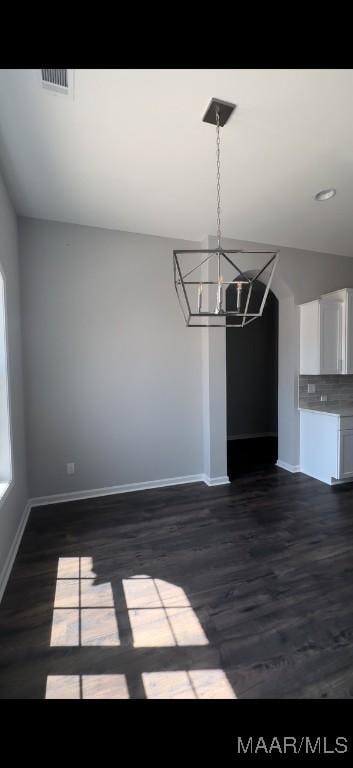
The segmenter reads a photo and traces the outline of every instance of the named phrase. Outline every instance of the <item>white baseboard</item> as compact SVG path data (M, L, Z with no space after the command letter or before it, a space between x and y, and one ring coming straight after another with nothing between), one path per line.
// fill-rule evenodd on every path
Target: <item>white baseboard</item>
M15 559L26 525L31 508L31 503L27 502L20 522L5 563L0 576L0 602L1 602Z
M327 485L333 486L338 485L346 484L352 482L353 482L353 477L344 479L336 479L330 476L323 476L317 473L313 473L311 470L309 474L302 469L302 473L311 478L319 481Z
M199 482L207 482L204 474L198 474L187 476L170 478L166 478L158 480L112 486L95 489L85 490L32 498L29 502L31 507L41 506L68 501L81 500L109 495L113 495L131 492L171 486L189 484Z
M336 481L332 478L331 477L323 476L317 473L313 473L311 470L310 473L306 472L302 469L302 473L306 475L308 477L319 481L328 485L332 485L336 482L339 483L343 481Z
M292 473L296 473L301 472L301 470L300 465L293 465L278 459L276 463L277 466Z
M209 486L213 486L229 484L230 483L229 478L228 476L212 477L212 478L208 476L204 475L203 477L203 481Z

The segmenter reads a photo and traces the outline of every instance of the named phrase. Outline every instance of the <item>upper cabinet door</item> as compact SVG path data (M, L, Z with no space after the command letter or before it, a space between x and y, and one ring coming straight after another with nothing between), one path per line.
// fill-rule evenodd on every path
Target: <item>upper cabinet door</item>
M320 344L320 374L339 374L343 372L343 331L342 314L343 305L340 301L321 299L319 303Z
M318 299L307 303L300 306L300 374L309 375L318 375L320 372L320 342L319 307L320 303Z
M350 310L350 315L347 311L346 302L332 298L324 298L309 302L300 306L300 373L305 375L338 374L353 372L353 292L352 290ZM347 370L347 347L350 343L350 362L351 370ZM351 334L347 329L348 315L350 319Z

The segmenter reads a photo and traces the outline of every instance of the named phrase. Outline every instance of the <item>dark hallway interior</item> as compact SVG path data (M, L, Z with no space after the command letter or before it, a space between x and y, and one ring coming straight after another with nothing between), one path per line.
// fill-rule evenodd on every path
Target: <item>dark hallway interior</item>
M226 346L227 394L227 455L228 475L230 480L256 470L266 469L276 463L278 456L277 416L278 398L278 302L274 294L270 291L261 317L243 328L230 328L231 320L227 319ZM257 282L253 287L249 311L257 312L265 290L263 283ZM231 285L227 290L227 309L235 310L236 293Z

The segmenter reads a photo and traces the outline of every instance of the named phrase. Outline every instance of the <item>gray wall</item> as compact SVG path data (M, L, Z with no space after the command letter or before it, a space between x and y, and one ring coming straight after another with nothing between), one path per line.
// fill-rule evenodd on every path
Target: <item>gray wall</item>
M206 328L193 329L193 333L200 333L200 337L202 353L202 393L203 401L202 416L203 422L202 426L204 438L204 472L211 482L222 482L227 479L226 403L226 341L225 330L212 327ZM202 268L202 274L203 280L215 280L217 273L214 262L207 261ZM214 248L208 236L202 244L202 249ZM219 363L222 367L222 371L217 370Z
M213 479L226 477L226 349L224 329L186 329L172 285L172 248L200 248L200 244L30 219L20 219L21 278L23 310L28 460L31 497L205 473ZM292 467L299 464L298 374L299 364L299 303L336 288L353 286L353 259L283 248L272 289L279 302L279 335L278 408L279 460ZM227 248L272 249L271 245L228 240L223 243ZM243 256L238 263L243 270L257 267L256 259ZM76 462L76 475L66 475L66 462ZM214 247L215 241L210 235L202 246Z
M203 473L202 391L201 349L199 331L186 328L177 300L173 284L172 248L197 247L194 243L31 219L20 219L21 286L24 333L24 354L29 482L31 497ZM76 462L76 475L67 476L66 462Z
M12 483L6 495L0 505L0 581L3 569L27 502L26 462L25 451L23 402L22 375L22 362L21 357L22 351L19 292L17 220L1 177L0 175L0 264L5 284L5 303L7 334L7 356L9 387L10 426L12 442Z

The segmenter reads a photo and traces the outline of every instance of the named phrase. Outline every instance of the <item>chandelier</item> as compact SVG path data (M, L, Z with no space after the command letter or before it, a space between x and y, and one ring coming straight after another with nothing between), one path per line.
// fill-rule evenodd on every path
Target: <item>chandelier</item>
M270 288L274 272L279 255L278 251L257 251L229 250L222 247L221 226L220 146L220 127L224 126L235 108L234 104L216 99L212 99L202 120L216 126L216 166L217 188L217 247L212 249L194 250L173 250L174 282L176 291L187 327L242 327L261 317ZM251 269L246 268L249 263L247 256L251 257Z

